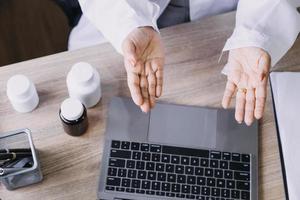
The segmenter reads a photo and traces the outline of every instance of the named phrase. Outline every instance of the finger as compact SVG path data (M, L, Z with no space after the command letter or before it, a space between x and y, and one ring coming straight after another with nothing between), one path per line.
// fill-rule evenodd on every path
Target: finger
M151 63L149 62L147 62L146 65L146 72L148 84L148 88L149 94L150 96L155 97L156 95L156 78L154 73L151 67Z
M162 92L163 84L163 66L164 62L162 58L161 60L160 58L158 59L153 59L151 63L151 66L154 72L155 72L156 80L156 96L157 98L161 96Z
M228 80L226 84L226 85L222 101L222 105L224 109L225 107L225 109L229 107L231 100L236 88L236 86L232 81Z
M133 67L135 66L138 58L137 59L136 49L135 45L133 41L129 39L126 39L123 44L122 46L123 56L124 54L124 59L128 60L132 66Z
M245 116L244 120L247 125L249 126L253 123L254 117L255 100L255 93L253 88L249 88L248 90L247 88L246 99L245 112Z
M140 77L140 83L141 91L143 99L143 104L140 106L142 111L147 113L150 109L149 95L148 92L148 82L144 71L143 71Z
M238 123L242 123L243 119L244 119L245 105L245 93L238 90L236 97L236 103L235 118Z
M256 88L255 95L256 99L255 106L255 110L254 115L256 119L260 119L263 115L266 100L267 86L267 78L269 77L265 77L260 85Z
M130 92L133 100L135 104L139 106L142 105L143 101L142 95L140 87L140 78L138 74L130 70L126 70L127 72L127 81ZM125 60L125 65L128 65L128 62L127 64Z

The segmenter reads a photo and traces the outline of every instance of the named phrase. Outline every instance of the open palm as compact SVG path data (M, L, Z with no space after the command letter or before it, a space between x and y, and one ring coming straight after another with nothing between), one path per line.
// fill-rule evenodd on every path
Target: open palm
M126 38L123 43L122 48L124 56L124 63L126 70L127 74L127 78L128 84L133 101L141 108L143 112L148 112L155 104L156 98L160 97L162 93L163 79L164 54L163 47L159 35L152 27L140 27L132 31Z

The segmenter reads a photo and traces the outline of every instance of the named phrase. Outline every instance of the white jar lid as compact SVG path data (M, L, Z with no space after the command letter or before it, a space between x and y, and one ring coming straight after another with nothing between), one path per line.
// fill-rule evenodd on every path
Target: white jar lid
M30 96L34 89L34 88L31 82L26 76L22 75L14 75L8 80L7 85L7 93L9 97L12 101L13 100L25 99Z
M71 76L73 80L75 80L78 84L83 85L88 85L92 83L94 74L94 70L92 66L88 63L84 62L78 62L72 66L71 72Z
M62 104L61 105L61 114L65 119L70 120L70 121L79 119L82 115L84 111L84 108L81 102L78 100L74 98L69 98L65 100L64 100Z

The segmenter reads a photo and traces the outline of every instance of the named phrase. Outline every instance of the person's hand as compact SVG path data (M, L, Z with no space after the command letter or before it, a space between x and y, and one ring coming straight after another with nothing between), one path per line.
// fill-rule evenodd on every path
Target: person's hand
M127 78L128 84L133 101L139 106L143 112L148 112L155 104L156 98L160 97L162 93L163 77L164 52L161 40L159 35L153 28L149 27L141 27L135 29L127 36L122 45L122 47L124 58L124 62L127 73Z
M245 47L247 48L242 48L230 50L229 55L228 61L225 67L225 71L227 72L227 82L222 102L222 106L227 109L233 96L236 92L235 118L240 124L244 120L247 125L251 125L254 120L254 118L259 119L262 117L265 105L266 98L267 94L267 85L268 75L270 67L270 58L269 54L265 51L259 48L253 47Z

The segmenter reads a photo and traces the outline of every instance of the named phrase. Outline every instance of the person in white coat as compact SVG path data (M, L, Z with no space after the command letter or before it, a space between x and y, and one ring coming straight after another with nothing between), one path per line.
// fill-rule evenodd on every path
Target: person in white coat
M182 0L184 11L183 17L176 17L178 12L175 8L180 6L175 5L172 19L178 18L185 22L185 18L192 20L197 20L210 15L226 12L237 8L236 17L236 24L233 33L226 43L223 51L229 51L228 61L222 72L227 75L227 81L222 102L224 108L228 107L232 98L236 92L235 118L240 123L244 122L250 126L254 119L260 119L263 114L266 99L268 74L271 66L274 66L293 44L297 37L300 30L300 15L296 8L300 6L300 0L224 0L220 1L214 0ZM76 27L72 30L69 41L69 49L75 49L100 43L108 40L118 52L124 56L124 63L127 73L128 84L133 101L146 113L155 105L156 98L160 97L162 93L163 80L164 54L163 45L160 38L158 25L168 26L168 15L172 15L172 8L168 9L170 5L177 1L157 0L117 0L113 1L107 0L79 0L83 15Z

